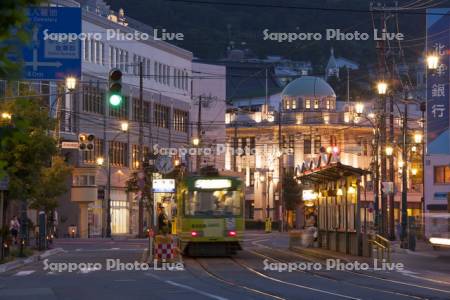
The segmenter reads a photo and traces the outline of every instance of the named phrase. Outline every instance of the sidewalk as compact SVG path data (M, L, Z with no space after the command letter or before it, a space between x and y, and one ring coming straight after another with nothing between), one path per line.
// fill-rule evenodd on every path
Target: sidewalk
M406 270L412 274L416 274L416 276L422 276L436 280L447 281L450 276L450 249L433 250L431 245L423 241L417 241L416 251L412 251L407 249L401 249L398 241L394 241L392 247L391 258L391 262L396 263L403 263ZM376 256L375 252L371 258L353 256L320 248L314 248L296 247L291 247L291 251L298 253L302 255L321 260L332 259L339 259L344 262L351 262L355 261L373 264L373 260Z

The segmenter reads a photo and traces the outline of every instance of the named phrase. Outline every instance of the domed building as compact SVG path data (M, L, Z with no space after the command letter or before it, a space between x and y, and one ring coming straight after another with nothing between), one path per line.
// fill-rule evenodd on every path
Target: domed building
M344 111L342 105L337 105L335 91L323 78L311 76L302 76L286 85L280 95L278 104L282 104L279 112L276 104L266 110L251 112L236 112L233 116L229 116L227 126L227 141L228 149L225 160L225 169L238 172L245 178L246 186L246 219L263 220L269 216L273 220L280 220L280 178L285 175L290 176L304 164L308 165L312 161L316 161L331 149L338 149L340 161L344 164L362 168L368 168L371 161L371 152L370 145L372 138L372 128L360 124L353 126L350 119L346 120L349 112ZM314 208L306 208L297 201L296 208L286 212L286 220L289 225L299 228L305 225L306 218ZM244 149L250 150L245 153Z
M304 111L335 111L336 107L336 94L330 85L324 80L318 77L308 76L303 76L289 83L282 92L281 98L283 110Z

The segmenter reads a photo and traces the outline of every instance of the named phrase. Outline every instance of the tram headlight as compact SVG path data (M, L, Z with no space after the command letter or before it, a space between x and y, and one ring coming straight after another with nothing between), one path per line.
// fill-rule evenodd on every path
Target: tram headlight
M192 231L191 234L192 237L197 237L198 236L198 232L196 231Z

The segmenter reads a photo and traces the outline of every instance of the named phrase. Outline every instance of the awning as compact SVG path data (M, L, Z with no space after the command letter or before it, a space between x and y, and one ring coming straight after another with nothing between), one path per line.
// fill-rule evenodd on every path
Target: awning
M315 168L316 169L306 170L297 176L297 179L304 181L309 181L315 183L322 183L328 181L334 181L344 177L355 176L361 176L366 175L371 173L371 172L360 168L356 168L348 165L345 165L339 162L335 162L327 165Z

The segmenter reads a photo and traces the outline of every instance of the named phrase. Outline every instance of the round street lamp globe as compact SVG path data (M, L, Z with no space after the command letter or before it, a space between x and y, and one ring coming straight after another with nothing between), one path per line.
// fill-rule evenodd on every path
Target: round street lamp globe
M112 106L116 106L120 105L122 100L122 96L117 94L112 94L111 96L110 94L109 101Z

